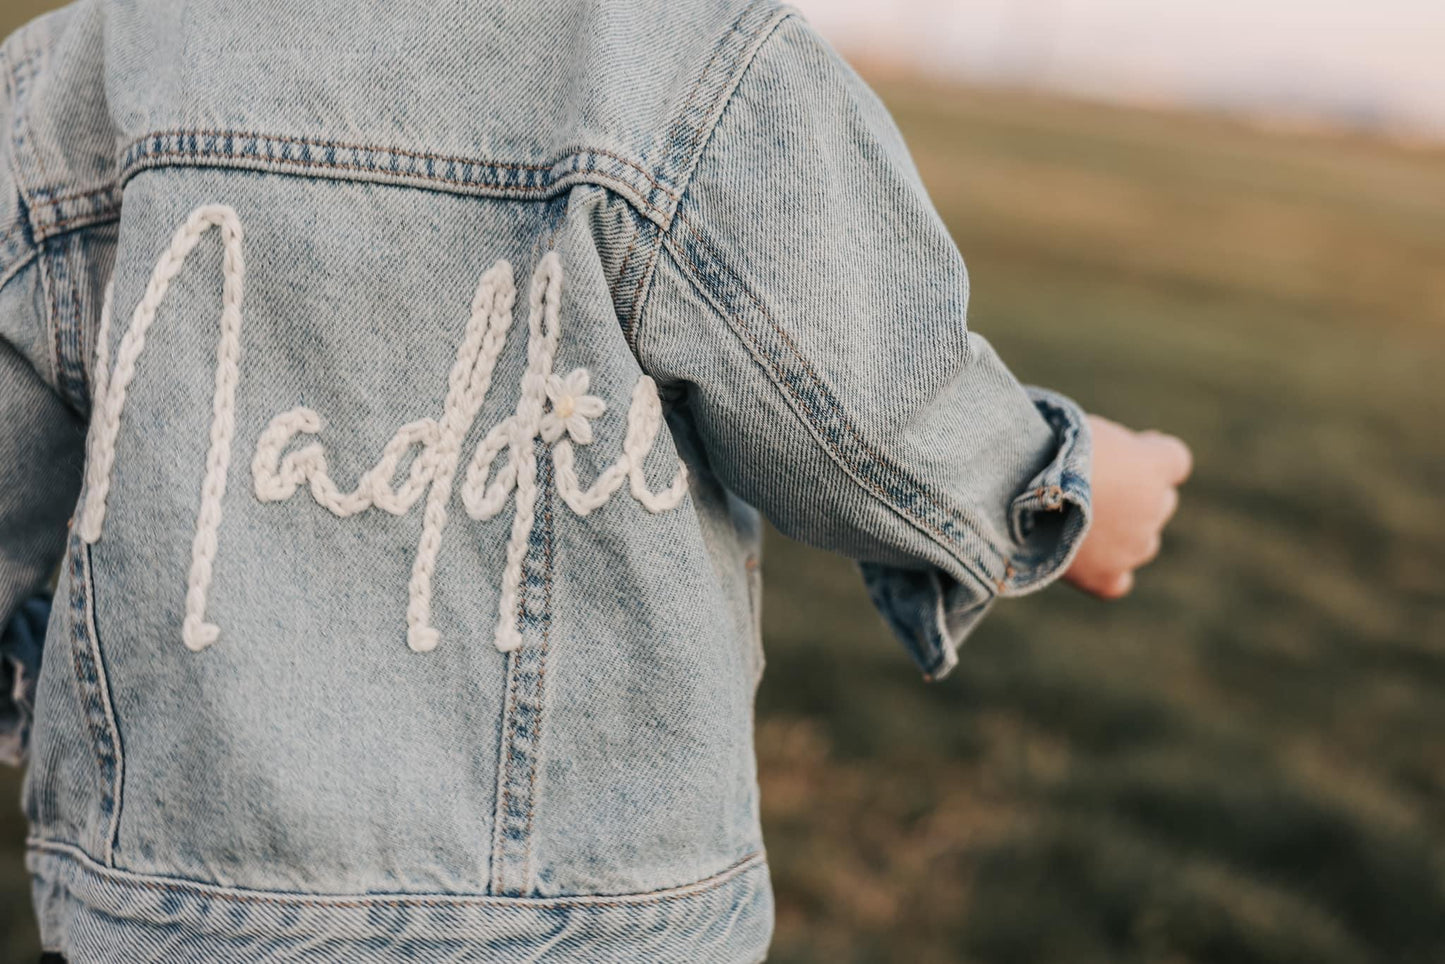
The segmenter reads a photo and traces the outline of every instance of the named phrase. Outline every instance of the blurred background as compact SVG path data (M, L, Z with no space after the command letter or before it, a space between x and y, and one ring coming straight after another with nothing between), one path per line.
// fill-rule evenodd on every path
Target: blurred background
M1198 465L1160 559L1125 603L1098 604L1062 587L997 607L945 682L924 685L870 608L852 565L773 537L765 564L767 670L757 718L764 819L779 904L773 960L785 962L1445 962L1445 221L1445 7L1436 0L912 0L810 0L800 6L867 76L896 115L933 197L972 269L972 327L989 337L1023 380L1056 386L1103 415L1180 434L1194 446ZM16 773L0 773L0 957L34 959ZM0 34L53 4L5 0Z

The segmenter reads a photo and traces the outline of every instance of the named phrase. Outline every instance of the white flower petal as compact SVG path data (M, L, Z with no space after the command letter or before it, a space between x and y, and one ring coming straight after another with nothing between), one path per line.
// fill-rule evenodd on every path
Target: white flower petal
M568 389L563 380L554 374L550 374L546 377L545 384L545 391L547 396L555 402L560 397L568 393Z
M590 376L587 369L578 367L569 373L565 380L565 386L568 393L577 396L585 394L589 386Z
M589 419L601 416L606 411L606 403L599 397L588 395L582 395L574 399L574 409L576 413Z
M549 412L540 421L540 435L543 441L549 444L554 442L561 437L565 429L564 422L554 414Z
M593 439L593 435L590 423L587 419L579 415L574 415L565 420L566 430L578 444L590 444Z

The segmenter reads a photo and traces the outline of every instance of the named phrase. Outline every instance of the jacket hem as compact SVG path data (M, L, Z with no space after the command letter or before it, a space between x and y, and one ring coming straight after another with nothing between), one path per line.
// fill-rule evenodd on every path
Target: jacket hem
M764 956L772 928L772 901L764 854L754 853L712 876L680 887L634 894L527 897L430 893L311 894L238 888L108 868L68 843L31 839L27 857L44 944L65 954L72 963L121 959L138 961L190 959L214 961L272 959L391 961L400 956L464 961L545 960L755 961Z

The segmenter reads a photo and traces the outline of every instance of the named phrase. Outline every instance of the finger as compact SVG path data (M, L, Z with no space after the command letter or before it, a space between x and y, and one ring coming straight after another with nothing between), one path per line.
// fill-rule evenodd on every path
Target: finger
M1162 541L1160 533L1156 532L1142 544L1136 559L1135 566L1139 567L1153 561L1160 553L1162 546Z
M1192 472L1193 462L1192 453L1186 443L1174 436L1151 430L1141 434L1150 442L1157 461L1165 475L1166 481L1173 485L1178 485L1185 481Z
M1177 510L1179 502L1179 494L1176 488L1171 487L1166 490L1161 498L1161 502L1159 518L1161 527L1171 519Z
M1087 575L1071 572L1066 574L1065 579L1080 590L1102 599L1109 600L1117 599L1129 592L1133 584L1133 574L1126 570L1115 575L1109 576L1091 573Z
M1065 573L1064 580L1072 585L1077 589L1090 595L1103 598L1104 591L1113 578L1086 568L1081 571L1077 566Z
M1132 589L1134 585L1134 573L1126 571L1115 577L1096 592L1103 599L1118 599L1127 595Z

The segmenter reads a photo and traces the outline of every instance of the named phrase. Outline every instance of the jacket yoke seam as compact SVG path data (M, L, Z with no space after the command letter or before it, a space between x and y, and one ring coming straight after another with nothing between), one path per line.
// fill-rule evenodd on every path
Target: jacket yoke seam
M601 148L580 146L563 149L546 163L509 162L417 151L401 148L237 130L230 131L197 129L152 132L132 142L125 150L119 167L122 186L146 169L183 166L233 168L381 183L500 198L545 199L559 194L576 183L594 183L618 193L652 221L666 221L677 191L623 155Z

